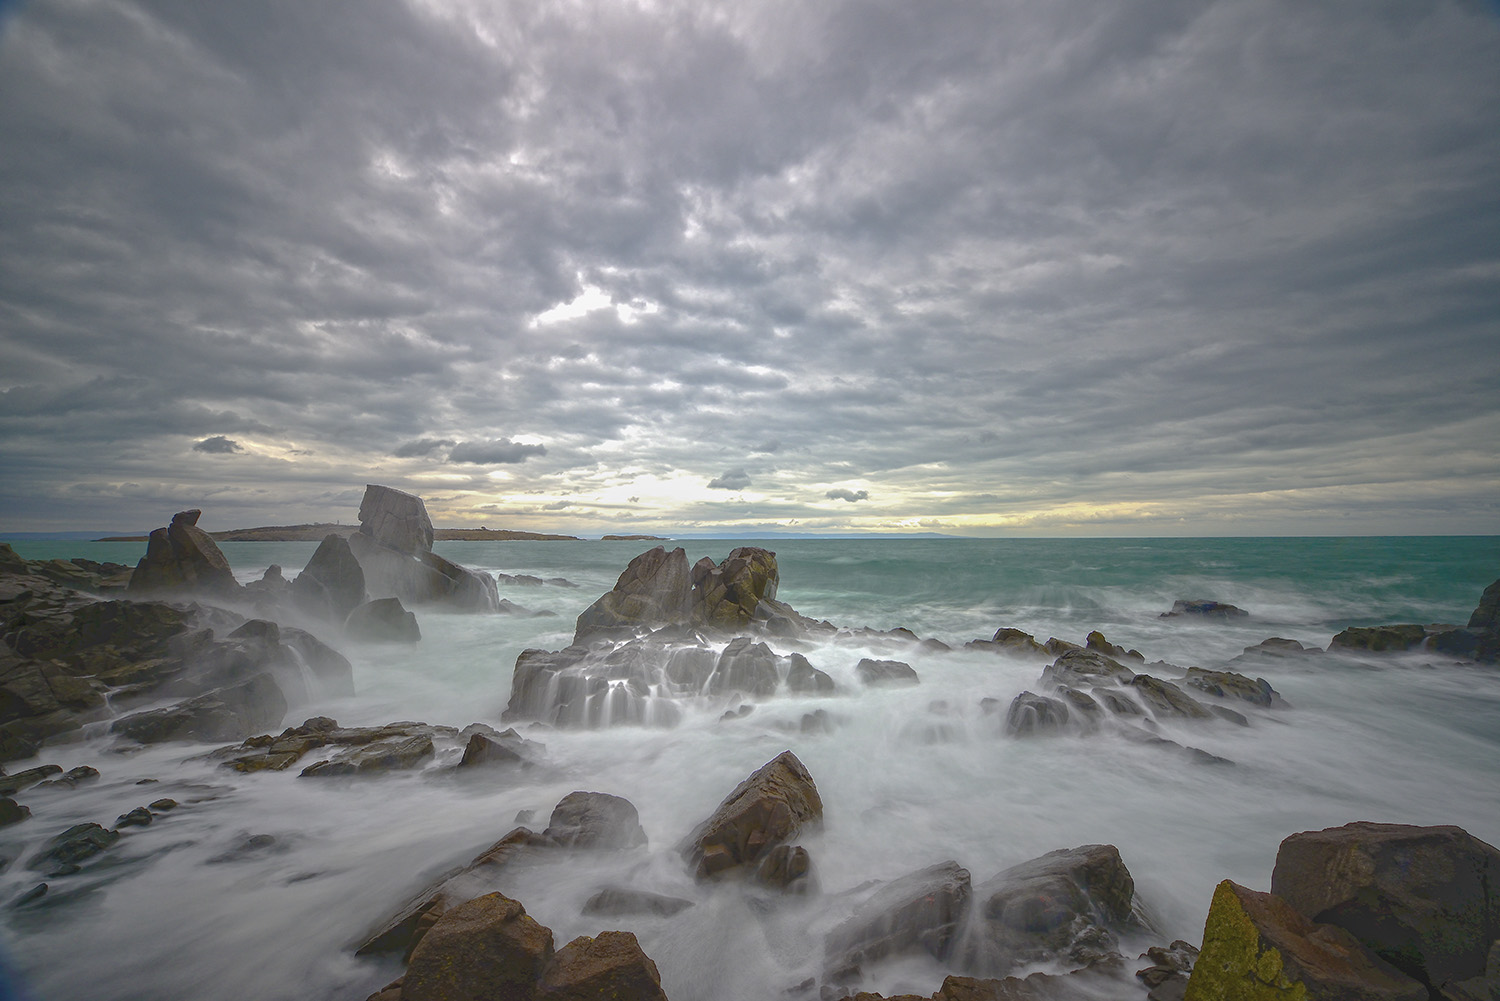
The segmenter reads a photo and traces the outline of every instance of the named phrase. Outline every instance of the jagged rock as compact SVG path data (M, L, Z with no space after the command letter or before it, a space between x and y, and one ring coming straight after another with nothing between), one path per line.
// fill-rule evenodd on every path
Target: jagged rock
M1253 680L1241 674L1225 671L1213 671L1192 667L1187 670L1183 683L1206 693L1221 698L1235 698L1265 707L1283 703L1280 696L1266 680L1258 678Z
M758 862L770 849L791 839L806 826L821 822L823 805L811 776L794 754L786 750L739 784L706 821L699 825L679 848L700 879L716 877Z
M592 895L584 905L582 914L592 916L620 917L641 915L669 917L695 905L689 900L644 891L615 887L608 887Z
M412 554L431 550L434 539L433 527L422 500L415 495L382 485L368 484L359 509L360 527L359 532L381 545L401 553Z
M606 930L594 938L578 937L559 950L543 974L536 997L556 1001L600 1001L605 998L623 1001L667 1001L656 965L641 949L634 933Z
M389 487L369 484L360 507L361 528L348 538L348 546L363 572L366 592L373 598L395 597L411 603L438 601L467 611L494 612L500 605L493 577L464 568L432 553L432 525L421 498Z
M274 677L268 672L262 671L235 685L223 687L171 707L138 713L118 719L110 727L110 731L142 743L153 743L170 740L226 741L239 739L280 724L287 711L287 702Z
M891 687L915 685L920 683L920 677L910 665L900 661L862 658L856 666L856 673L863 684L869 687Z
M736 547L719 566L706 565L704 560L692 569L692 581L696 599L695 620L710 628L731 631L741 630L754 619L765 617L767 613L761 610L761 602L775 599L779 581L779 574L774 553L755 547Z
M38 871L49 877L71 874L78 871L81 863L106 850L120 838L118 832L109 830L96 823L84 823L73 826L45 843L41 850L28 859L26 866L27 870Z
M1402 624L1370 627L1350 627L1335 635L1330 643L1329 650L1360 650L1372 652L1387 652L1408 650L1422 645L1428 636L1425 626L1414 624Z
M325 695L342 696L354 694L353 667L349 660L334 649L304 630L288 626L280 626L279 634L281 644L292 650L320 684Z
M835 684L828 674L812 666L805 656L799 653L793 653L788 657L789 663L786 681L789 692L798 693L829 694L835 690Z
M337 622L344 621L354 609L364 603L367 599L364 573L344 536L332 533L326 536L305 567L292 584L293 594L303 608L319 616Z
M465 769L498 765L518 765L524 767L534 764L543 749L541 745L521 737L514 728L497 733L475 732L468 738L459 767Z
M1343 928L1391 965L1436 990L1446 983L1483 975L1491 943L1500 937L1500 851L1454 826L1424 827L1359 822L1320 831L1298 833L1281 842L1272 879L1272 891L1306 919Z
M999 652L1032 656L1056 656L1055 652L1050 654L1048 648L1037 642L1032 635L1016 628L1002 627L996 631L992 639L970 641L965 647L977 649L989 649Z
M709 694L726 694L730 692L740 692L753 697L766 697L774 694L780 682L776 656L765 643L751 641L749 637L737 637L725 647L709 680L706 689Z
M68 788L75 788L80 784L97 780L100 776L99 770L91 766L84 765L74 767L55 779L50 779L41 783L40 786L60 786Z
M224 555L210 535L196 526L202 511L195 509L174 514L170 526L152 531L148 538L148 548L131 577L128 589L131 593L194 592L231 597L241 590Z
M563 847L606 849L628 848L647 845L647 837L639 822L638 813L634 805L624 798L603 793L575 791L564 797L555 807L543 835Z
M1226 880L1217 886L1205 925L1203 946L1186 988L1186 1001L1257 1001L1276 998L1304 998L1308 1001L1426 1001L1430 995L1423 986L1370 953L1350 933L1329 924L1314 924L1274 894L1258 893Z
M532 919L521 904L498 893L490 893L452 907L437 920L413 950L401 993L402 1001L463 1001L488 997L525 1001L535 996L535 987L553 958L552 932Z
M835 975L854 970L865 963L914 951L924 951L940 961L949 958L961 925L967 913L972 890L969 872L951 859L904 876L883 886L859 906L851 917L828 934L824 948Z
M1175 685L1149 675L1142 674L1132 677L1127 683L1156 715L1190 719L1212 719L1214 714Z
M415 614L405 608L398 597L386 597L368 601L352 610L343 624L345 633L355 639L373 642L418 642L422 638Z
M362 775L418 768L435 754L432 736L424 733L379 741L349 749L328 760L317 762L303 769L299 777L328 777Z
M1196 599L1194 600L1177 600L1169 612L1161 613L1160 618L1170 618L1184 616L1205 618L1220 621L1248 617L1248 612L1233 605L1209 600Z
M1199 956L1199 949L1186 941L1176 940L1169 946L1152 946L1140 958L1150 960L1153 965L1136 971L1135 976L1155 994L1163 985L1173 982L1171 993L1185 993L1186 982Z
M574 644L582 643L589 635L665 625L685 625L692 622L695 604L693 582L684 550L680 547L668 552L660 545L631 560L611 591L603 595L578 616Z
M1114 954L1118 932L1139 927L1134 911L1134 880L1113 845L1087 845L1076 848L1057 850L1005 870L974 890L982 920L982 936L986 953L977 959L979 966L994 965L1003 970L1019 964L1065 960L1081 966Z

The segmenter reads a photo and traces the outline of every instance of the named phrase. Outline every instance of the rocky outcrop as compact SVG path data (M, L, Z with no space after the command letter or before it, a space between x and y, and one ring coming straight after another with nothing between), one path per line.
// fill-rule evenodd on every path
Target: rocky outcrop
M1248 617L1250 613L1234 605L1211 600L1197 599L1175 600L1171 611L1161 613L1160 618L1192 617L1217 621L1226 621Z
M81 823L70 828L46 842L39 851L32 855L26 862L26 869L42 873L49 878L72 874L80 871L84 862L107 850L121 837L117 831L107 829L96 823Z
M1493 662L1500 660L1500 579L1485 589L1478 605L1470 617L1465 627L1437 632L1429 638L1429 645L1435 650L1480 661Z
M414 613L406 609L398 597L375 598L362 604L352 610L344 622L345 633L351 638L368 642L387 642L410 643L419 642L421 638L420 628Z
M195 509L175 514L169 526L151 531L148 540L148 548L131 577L128 589L133 594L189 593L227 597L237 595L240 588L226 559L212 537L196 526L202 511Z
M1427 1001L1427 989L1369 952L1350 933L1329 924L1315 924L1275 895L1253 891L1225 879L1216 889L1205 926L1203 947L1186 987L1186 1001L1258 1001L1279 998L1302 998L1308 1001Z
M442 747L448 754L482 733L494 739L497 744L512 747L527 764L541 760L541 745L512 735L513 740L479 723L463 732L453 727L415 722L397 722L375 727L343 727L329 717L314 717L277 735L261 734L212 753L224 766L240 772L281 771L310 759L300 773L307 777L360 776L424 767Z
M902 661L862 658L856 666L856 675L866 687L898 687L916 685L920 683L920 678L914 669L908 664Z
M942 962L949 959L968 911L972 889L969 871L950 859L886 883L857 907L852 915L827 935L825 949L834 978L846 977L858 971L864 964L911 952L923 952Z
M500 606L494 579L456 564L432 553L433 531L422 498L389 487L369 484L360 507L361 527L348 538L348 546L363 572L366 592L373 598L395 597L412 604L437 602L468 611L493 612Z
M555 807L542 835L563 848L620 849L646 846L647 838L634 805L625 798L603 793L576 791L564 797Z
M520 903L492 892L455 906L439 918L412 952L400 995L402 1001L453 1001L482 998L529 999L536 995L536 985L553 959L553 933L530 917Z
M656 965L642 950L634 934L620 931L605 931L594 937L579 937L558 950L541 979L536 997L550 1001L597 1001L601 999L619 999L623 1001L667 1001Z
M1435 992L1447 984L1484 976L1491 943L1500 938L1500 851L1457 827L1420 827L1355 822L1342 827L1296 834L1281 843L1272 877L1272 891L1305 919L1342 928L1387 962Z
M1424 626L1416 624L1400 624L1369 627L1350 627L1335 635L1330 643L1329 650L1356 650L1374 652L1397 652L1421 647L1427 639L1428 631Z
M699 879L717 878L741 871L755 864L772 849L793 839L804 827L821 822L823 805L810 773L793 753L787 750L747 777L678 848Z
M337 534L330 534L325 537L307 564L290 586L297 605L309 613L334 622L343 622L354 609L367 601L364 573L346 538Z
M732 551L726 559L716 566L706 558L698 562L692 569L692 582L695 595L693 620L710 629L734 632L744 629L752 620L769 617L771 611L762 609L762 603L774 601L779 583L779 573L774 553L756 547L741 547Z

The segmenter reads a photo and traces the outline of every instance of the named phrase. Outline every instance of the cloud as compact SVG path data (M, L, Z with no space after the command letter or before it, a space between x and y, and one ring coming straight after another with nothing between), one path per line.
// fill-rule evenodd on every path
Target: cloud
M753 447L751 451L759 453L775 453L779 451L781 447L781 441L773 439L763 442Z
M825 497L829 499L843 500L851 503L860 501L867 500L869 495L867 491L862 489L856 492L845 488L835 488L827 491Z
M215 454L226 454L239 453L244 451L243 447L233 440L223 436L213 436L197 441L193 446L193 451Z
M396 458L407 458L425 456L441 448L452 446L456 443L452 440L444 439L423 438L405 442L397 446L391 453Z
M533 456L541 456L546 454L546 448L541 445L525 444L514 442L508 439L500 439L487 441L458 443L450 450L448 458L450 462L479 464L511 464L520 463Z
M751 485L751 481L744 468L736 468L727 471L722 475L711 480L707 485L711 488L736 491L745 489Z

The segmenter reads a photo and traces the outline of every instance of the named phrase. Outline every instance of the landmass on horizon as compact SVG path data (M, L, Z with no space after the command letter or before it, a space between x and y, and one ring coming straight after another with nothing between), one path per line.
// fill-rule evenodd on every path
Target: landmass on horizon
M781 532L707 532L681 533L666 536L646 534L609 534L598 537L598 541L668 541L676 539L720 538L731 539L777 539L889 538L905 540L922 539L952 539L964 537L939 533L894 534L876 533L855 533L841 534ZM358 524L318 523L302 525L258 527L207 533L217 542L275 542L320 541L331 533L348 537L359 529ZM482 528L436 528L433 533L435 541L590 541L589 537L510 530L494 530ZM150 533L142 532L95 537L98 533L71 533L0 533L0 538L34 538L53 537L84 538L97 542L146 542Z

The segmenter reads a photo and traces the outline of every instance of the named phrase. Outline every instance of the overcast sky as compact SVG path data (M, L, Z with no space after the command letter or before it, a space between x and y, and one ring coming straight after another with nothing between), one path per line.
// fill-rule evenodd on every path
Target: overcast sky
M421 493L439 525L597 533L756 530L1128 535L1500 533L1500 8L1489 2L1062 0L663 3L622 0L31 1L0 20L0 530L144 529L198 506L209 529L354 518L366 481Z

